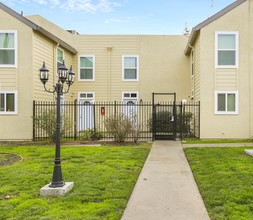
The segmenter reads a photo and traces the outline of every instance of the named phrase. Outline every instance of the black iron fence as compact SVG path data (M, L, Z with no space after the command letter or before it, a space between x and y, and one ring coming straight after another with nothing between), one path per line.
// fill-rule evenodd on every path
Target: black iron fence
M141 141L159 139L174 139L179 138L182 140L190 138L199 138L200 134L200 103L163 103L153 104L149 102L111 102L79 102L75 101L61 103L61 132L62 138L72 140L114 140L116 133L123 129L127 120L131 125L131 131L127 133L126 140L137 140ZM55 137L55 124L56 102L42 102L34 101L33 106L33 140L43 140ZM116 131L110 130L110 125L116 127Z

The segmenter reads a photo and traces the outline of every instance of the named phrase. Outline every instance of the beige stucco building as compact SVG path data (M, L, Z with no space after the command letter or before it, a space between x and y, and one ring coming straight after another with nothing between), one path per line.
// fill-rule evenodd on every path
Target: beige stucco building
M121 101L130 97L136 101L151 101L152 92L166 93L172 92L177 94L177 101L200 102L201 107L200 118L200 138L253 138L253 124L251 119L253 115L253 103L251 99L253 91L253 65L251 61L253 57L251 40L253 36L253 0L237 0L226 8L194 27L190 36L156 35L80 35L75 32L70 33L37 15L25 17L0 3L0 140L15 140L32 139L32 130L33 100L44 101L55 99L54 95L45 92L38 76L39 69L44 61L51 74L50 79L52 87L56 81L57 66L64 60L67 67L73 65L73 70L76 74L76 80L69 94L64 95L64 100L69 101L77 100L102 101Z

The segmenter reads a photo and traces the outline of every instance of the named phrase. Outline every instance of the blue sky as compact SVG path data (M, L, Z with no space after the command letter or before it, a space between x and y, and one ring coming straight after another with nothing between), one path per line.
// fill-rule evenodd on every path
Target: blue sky
M72 29L76 30L81 34L182 34L186 25L190 29L230 4L236 0L2 0L1 2L18 12L23 11L24 15L38 14L65 29Z

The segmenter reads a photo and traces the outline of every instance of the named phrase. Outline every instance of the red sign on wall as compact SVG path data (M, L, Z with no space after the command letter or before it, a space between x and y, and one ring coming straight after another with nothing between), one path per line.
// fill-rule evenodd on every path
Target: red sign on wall
M104 116L105 114L105 107L101 107L101 115Z

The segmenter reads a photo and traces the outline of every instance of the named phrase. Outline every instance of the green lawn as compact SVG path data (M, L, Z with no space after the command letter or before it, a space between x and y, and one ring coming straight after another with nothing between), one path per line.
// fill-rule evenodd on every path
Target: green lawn
M210 216L212 220L253 220L253 158L244 153L244 148L187 148L184 149L195 177L197 183L205 203ZM251 149L247 147L246 149Z
M134 147L126 146L108 147L110 146L96 147L61 147L63 181L74 182L74 188L67 194L63 197L39 197L39 189L51 181L53 169L54 151L54 147L36 146L26 146L12 147L0 146L0 152L11 152L23 156L23 161L10 166L0 166L0 219L11 219L15 220L26 219L45 219L49 220L62 219L71 219L99 220L103 219L118 220L122 215L135 183L151 147L151 144L144 144ZM5 199L6 195L10 195L10 199Z

